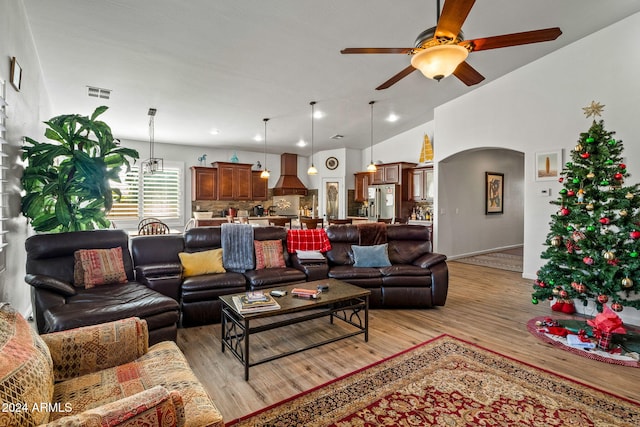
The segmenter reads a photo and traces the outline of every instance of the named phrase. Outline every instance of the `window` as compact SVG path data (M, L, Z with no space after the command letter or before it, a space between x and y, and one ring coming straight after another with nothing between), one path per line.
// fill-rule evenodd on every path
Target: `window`
M112 188L119 188L122 196L115 200L108 218L116 223L119 228L129 228L137 226L138 221L146 217L154 217L162 220L168 224L179 225L183 223L183 211L182 207L183 193L183 167L181 163L165 161L163 171L150 174L141 173L139 165L133 166L129 172L121 173L121 183L111 182Z

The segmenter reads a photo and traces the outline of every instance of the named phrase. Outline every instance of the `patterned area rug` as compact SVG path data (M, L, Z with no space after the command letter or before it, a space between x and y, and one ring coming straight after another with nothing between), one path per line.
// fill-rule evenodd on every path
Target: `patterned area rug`
M230 421L226 427L247 426L423 426L427 425L466 426L577 426L640 426L640 403L624 399L518 361L447 335L443 335L399 354L238 420Z
M515 254L507 252L494 252L473 256L455 259L451 261L499 269L518 272L522 272L523 268L522 263L522 255Z

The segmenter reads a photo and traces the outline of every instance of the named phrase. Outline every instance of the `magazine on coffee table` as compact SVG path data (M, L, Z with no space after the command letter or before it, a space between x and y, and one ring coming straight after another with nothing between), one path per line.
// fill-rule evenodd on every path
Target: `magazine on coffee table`
M266 301L257 301L249 302L246 300L246 296L233 296L232 299L237 311L242 314L254 313L267 311L276 310L281 308L279 304L269 294Z

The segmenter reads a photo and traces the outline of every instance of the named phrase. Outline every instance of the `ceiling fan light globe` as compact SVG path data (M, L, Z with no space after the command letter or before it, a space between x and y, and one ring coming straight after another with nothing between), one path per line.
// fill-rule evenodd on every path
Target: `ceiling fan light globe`
M461 46L454 44L447 44L445 45L440 45L427 48L413 55L411 59L411 65L422 72L425 77L439 81L439 80L452 74L461 62L466 60L469 53L467 49Z

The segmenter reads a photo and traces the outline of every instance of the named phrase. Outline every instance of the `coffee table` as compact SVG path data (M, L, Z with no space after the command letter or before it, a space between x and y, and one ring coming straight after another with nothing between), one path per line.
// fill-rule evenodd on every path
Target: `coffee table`
M281 307L275 310L246 314L242 314L238 312L232 298L245 293L220 296L222 307L222 353L227 348L243 363L245 380L249 380L249 368L267 362L363 333L365 342L368 342L368 315L370 291L335 279L324 279L262 290L267 293L275 289L287 291L287 295L275 299ZM354 327L356 331L347 331L341 335L289 351L284 352L255 361L250 360L250 337L254 334L323 317L329 316L330 325L336 318ZM318 299L305 299L293 296L290 291L295 288L316 289L319 284L328 285L329 290L322 293ZM252 325L252 321L261 319L258 325ZM287 316L287 314L302 313L295 315Z

